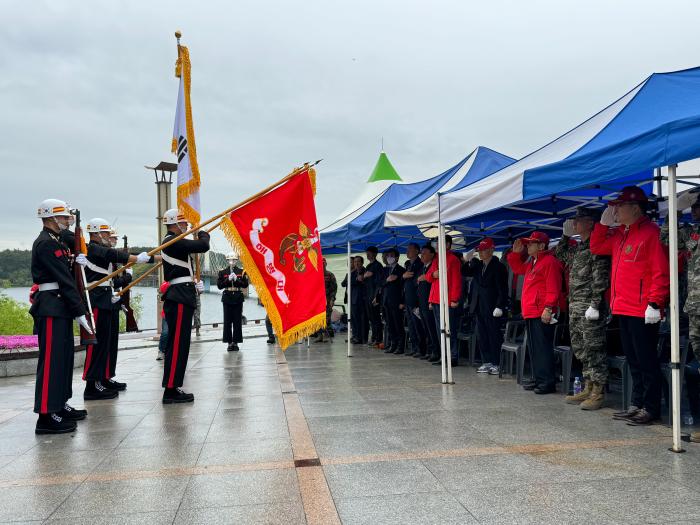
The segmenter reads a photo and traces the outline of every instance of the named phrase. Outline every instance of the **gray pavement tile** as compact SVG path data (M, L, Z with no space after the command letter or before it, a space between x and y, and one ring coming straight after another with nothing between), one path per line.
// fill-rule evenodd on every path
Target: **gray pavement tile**
M307 525L301 501L291 501L278 503L207 508L181 508L173 524L177 525L198 525L202 524L213 525L225 525L236 523L251 525Z
M76 488L78 484L62 484L64 485L38 486L5 487L0 490L0 522L7 521L28 521L48 518Z
M477 524L478 522L467 510L449 494L443 493L425 493L423 494L408 494L342 499L336 500L336 506L339 515L344 525L372 525L397 524L432 525L436 524L447 525Z
M295 501L299 500L299 492L296 474L294 469L284 469L282 470L270 470L193 476L181 503L181 509L241 505Z
M444 491L444 489L430 471L418 461L406 460L402 461L347 464L343 465L328 465L323 467L329 487L335 499L370 496L419 493Z
M29 428L25 430L23 435L0 437L0 450L2 450L3 454L12 455L21 455L37 445L37 440L34 436L34 425L32 424Z
M320 458L331 458L375 454L403 452L407 450L400 436L376 432L351 432L344 434L322 434L313 436L313 440L318 454Z
M72 451L111 450L118 446L125 438L128 434L129 430L94 432L81 432L80 422L78 428L75 432L68 434L48 436L37 436L36 450L43 452L55 452L68 453Z
M189 444L180 446L153 446L137 448L118 448L111 452L99 465L96 470L103 473L110 472L149 470L156 470L164 468L175 468L194 467L202 447L201 444Z
M51 517L56 518L67 518L93 516L97 517L148 512L153 511L170 511L176 508L181 500L188 482L188 477L173 477L169 478L155 478L85 482L67 498Z
M219 442L215 443L204 443L197 461L197 466L243 464L265 462L289 461L293 459L292 449L288 439L261 439L247 443L238 443L234 446L228 446Z
M106 450L86 451L72 451L67 454L36 447L0 469L0 479L7 480L30 479L40 477L48 477L83 474L87 474L93 471L97 466L107 455L110 451Z
M101 525L172 525L175 515L175 510L170 511L165 511L123 514L116 516L101 516L97 519L93 516L50 519L44 522L46 525L93 525L97 522Z

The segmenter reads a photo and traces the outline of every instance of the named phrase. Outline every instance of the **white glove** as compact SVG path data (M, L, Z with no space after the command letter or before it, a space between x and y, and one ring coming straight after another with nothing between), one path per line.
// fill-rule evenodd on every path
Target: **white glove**
M91 328L88 323L85 315L81 315L75 319L78 323L88 334L93 335L94 335L94 331Z
M121 299L121 298L118 294L113 292L111 299L111 303L114 304L118 303Z
M601 224L609 227L615 225L615 208L612 206L607 206L603 212L600 219Z
M75 261L78 264L84 267L88 264L88 260L85 254L80 253L76 256Z
M661 321L661 316L660 309L653 308L651 305L648 305L645 312L645 324L655 324Z
M572 237L576 234L573 219L567 219L563 224L563 235L567 237Z
M231 282L235 280L236 279L236 275L235 273L231 273L228 278Z
M198 293L203 293L204 289L204 285L203 281L200 280L195 282L195 287Z
M503 316L503 310L497 307L493 310L493 317L495 318L499 318Z
M600 315L599 310L591 306L589 306L585 313L585 319L589 321L595 321L599 320Z
M125 271L128 275L133 276L133 269L129 268L128 267Z
M146 263L150 261L150 257L147 252L142 252L137 255L137 257L136 262L140 264Z
M683 211L691 207L696 201L698 197L698 193L696 192L687 191L679 195L677 199L677 208L679 211Z

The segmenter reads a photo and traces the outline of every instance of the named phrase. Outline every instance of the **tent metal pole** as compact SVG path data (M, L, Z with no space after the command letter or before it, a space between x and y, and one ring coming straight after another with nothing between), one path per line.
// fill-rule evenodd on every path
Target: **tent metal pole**
M669 224L670 303L671 345L671 369L672 397L671 401L673 445L670 450L674 452L684 452L681 443L681 384L680 367L686 364L680 363L679 316L678 257L678 230L677 207L676 178L676 165L669 165L667 169L668 175L668 194L669 212L667 218Z
M657 168L655 169L657 188L657 200L661 200L663 196L662 193L662 183L661 168ZM670 196L670 192L669 190L669 194Z
M348 309L347 320L348 318L347 341L347 357L353 357L351 340L353 335L352 331L351 318L352 300L351 291L351 273L352 269L351 260L351 243L349 240L347 243L347 283Z
M446 326L450 322L447 317L446 304L447 296L445 284L447 280L446 277L446 262L445 255L446 251L445 232L444 226L441 221L438 226L438 270L439 276L438 281L439 291L440 333L441 355L441 360L442 384L448 383L447 368L447 356L449 351L449 341L446 336L447 330Z

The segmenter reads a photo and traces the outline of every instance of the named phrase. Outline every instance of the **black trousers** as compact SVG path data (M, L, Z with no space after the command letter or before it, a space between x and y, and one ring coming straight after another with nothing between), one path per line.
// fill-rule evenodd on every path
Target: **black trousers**
M556 384L553 343L555 327L553 324L544 324L540 318L526 319L527 341L527 345L530 353L534 379L537 386L544 389L554 388Z
M120 310L115 308L112 312L112 321L110 335L109 353L105 379L112 379L116 374L116 370L119 341L119 321L120 319L119 314Z
M169 331L164 361L164 368L162 384L163 388L174 388L182 386L187 365L190 345L193 316L195 308L184 304L166 300L163 307L168 325Z
M372 334L372 342L376 343L380 343L384 341L383 332L383 327L381 315L381 307L378 305L373 305L370 299L367 305L368 316Z
M233 304L222 303L223 305L223 342L228 343L242 343L243 339L242 334L242 317L243 303Z
M461 304L455 307L448 307L448 312L450 327L450 351L452 360L457 360L459 356L459 348L458 334L461 321L461 316L463 312L463 308ZM437 355L441 357L440 340L441 321L440 320L440 307L439 303L432 303L433 309L434 323L438 337Z
M502 318L493 318L493 310L489 311L479 305L476 314L476 319L478 342L481 351L483 363L490 363L494 365L499 365L500 357L501 346L503 342L503 334L501 330L502 322Z
M413 312L414 307L406 305L405 308L405 314L411 342L411 352L422 355L426 355L426 348L425 333L422 321Z
M391 348L395 350L404 350L405 344L404 315L398 304L386 304L385 309L387 316L386 328L389 332Z
M358 303L352 304L351 309L352 337L361 343L366 343L368 338L369 324L366 305L363 301Z
M434 314L427 304L421 304L419 307L421 315L421 320L426 336L426 352L433 357L439 357L440 351L440 346L437 329L434 318Z
M37 317L34 322L38 332L39 353L36 378L34 412L41 414L60 412L72 395L72 382L74 355L73 328L73 318Z
M637 407L644 408L653 416L659 417L661 409L661 398L662 378L656 346L658 336L659 324L645 324L644 318L619 315L620 336L623 350L629 365L633 383L631 404Z
M86 346L86 357L82 379L88 381L98 381L109 377L109 354L110 354L112 322L113 317L111 309L107 310L93 308L92 314L94 326L96 330L95 336L98 344Z

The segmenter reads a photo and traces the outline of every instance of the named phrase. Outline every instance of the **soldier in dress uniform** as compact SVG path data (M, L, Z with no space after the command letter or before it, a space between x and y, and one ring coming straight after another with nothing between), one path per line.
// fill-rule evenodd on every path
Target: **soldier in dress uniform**
M164 277L170 284L164 295L164 310L169 329L164 366L162 385L165 390L163 397L163 404L193 402L194 394L184 392L181 388L183 384L188 359L192 327L192 322L197 300L196 293L204 290L202 281L195 282L190 261L190 254L208 252L210 244L210 235L204 231L199 231L197 240L181 239L162 250ZM188 224L183 214L176 209L170 209L163 215L163 222L167 227L168 232L163 240L164 244L187 230Z
M326 303L326 328L319 330L313 342L326 342L326 335L329 338L333 336L333 330L331 326L331 319L333 307L336 298L337 290L337 281L334 274L327 269L327 260L323 257L324 279L324 284Z
M74 317L88 333L93 334L85 315L86 310L74 281L71 270L72 258L70 250L58 235L69 227L71 216L66 202L55 199L47 199L39 205L37 216L43 221L43 228L32 246L31 271L33 280L38 286L30 312L34 319L38 335L39 353L37 368L34 411L39 415L35 430L36 434L48 434L72 432L76 429L76 421L86 418L87 411L74 409L67 403L72 395L72 382L74 355L73 324ZM82 255L75 259L77 263L85 263L87 259Z
M564 223L563 235L555 251L555 255L569 272L569 328L572 348L577 358L582 364L582 374L585 380L584 389L578 394L566 396L565 401L570 404L579 404L583 410L596 410L602 407L604 399L604 390L608 377L606 341L606 323L610 312L604 297L610 283L610 257L593 255L590 249L590 237L595 224L600 220L601 213L597 210L585 207L579 207L575 216ZM573 244L569 241L574 234L581 236L581 242Z
M226 256L229 266L221 270L218 275L217 284L218 288L223 290L222 296L223 312L223 342L228 344L227 351L239 351L238 343L242 343L243 339L242 334L242 316L243 306L245 299L244 291L249 285L249 281L242 268L237 265L236 257L234 253L230 253Z
M84 394L84 400L111 399L118 396L118 392L126 389L126 384L112 380L114 376L112 365L116 363L116 347L114 351L115 356L110 360L110 353L116 336L118 346L118 318L119 298L113 290L113 282L109 280L97 286L89 292L93 318L96 330L97 344L87 346L83 378L86 383ZM110 240L111 226L105 219L93 218L85 226L91 240L87 246L87 263L85 267L85 275L88 287L112 273L115 264L154 262L154 258L143 252L135 256L112 248Z
M105 377L108 386L114 387L119 384L124 384L113 380L116 374L116 369L118 353L119 333L119 324L120 318L119 314L122 309L122 302L118 301L113 305L111 326L109 356L109 370L111 377ZM128 268L112 279L113 290L116 294L131 283L133 276L133 270ZM110 247L115 249L119 240L116 231L113 227L110 232ZM120 265L115 265L116 270Z

